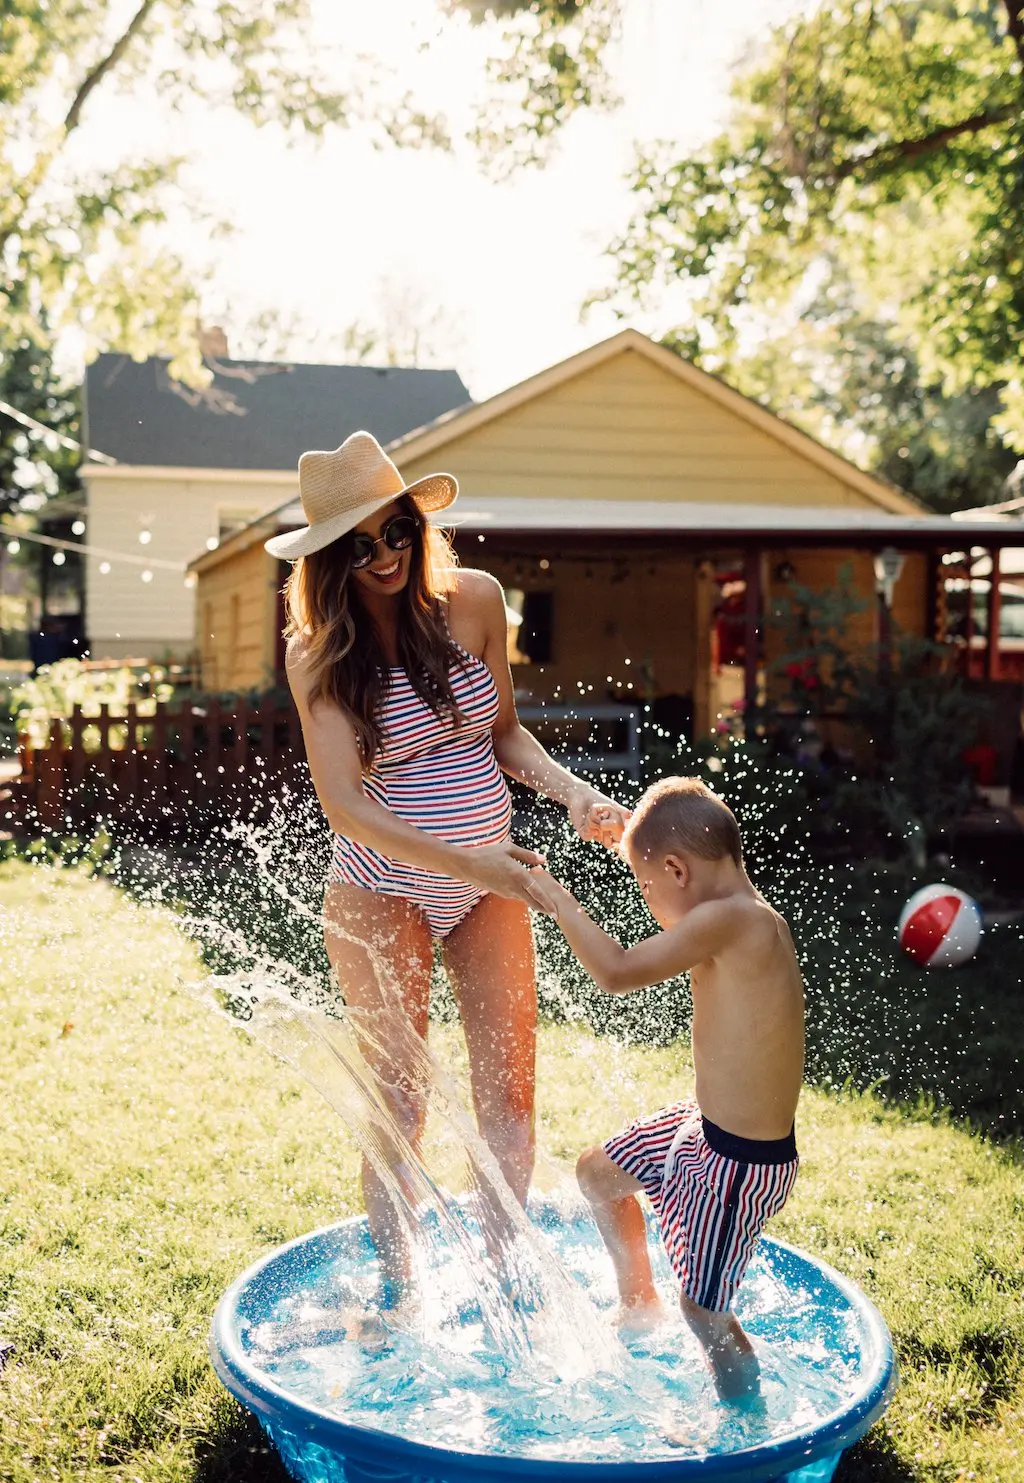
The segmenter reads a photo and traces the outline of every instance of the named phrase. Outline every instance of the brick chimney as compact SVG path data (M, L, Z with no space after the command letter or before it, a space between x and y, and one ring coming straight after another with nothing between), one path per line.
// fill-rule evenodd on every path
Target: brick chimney
M229 349L226 334L221 326L201 326L199 332L200 351L204 360L221 360L229 357Z

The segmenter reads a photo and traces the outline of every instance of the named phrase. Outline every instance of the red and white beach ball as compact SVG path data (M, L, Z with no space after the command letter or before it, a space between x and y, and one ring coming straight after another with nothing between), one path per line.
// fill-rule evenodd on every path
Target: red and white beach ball
M908 900L899 919L898 938L901 948L919 965L929 967L957 967L968 961L977 951L982 932L982 917L977 903L964 892L952 886L933 884L920 889Z

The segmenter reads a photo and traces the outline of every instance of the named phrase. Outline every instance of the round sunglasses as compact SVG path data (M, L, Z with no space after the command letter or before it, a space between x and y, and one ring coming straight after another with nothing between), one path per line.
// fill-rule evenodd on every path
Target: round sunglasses
M402 551L411 547L415 539L418 528L417 522L412 516L400 515L389 520L378 538L374 539L366 532L357 532L353 535L351 545L353 570L367 567L374 558L377 546L382 542L392 551Z

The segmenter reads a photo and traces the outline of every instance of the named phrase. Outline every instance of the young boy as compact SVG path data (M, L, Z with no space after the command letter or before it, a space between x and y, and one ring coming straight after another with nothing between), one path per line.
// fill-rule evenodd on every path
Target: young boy
M532 872L536 890L590 976L606 993L626 993L690 970L693 1001L692 1042L696 1098L639 1118L619 1134L581 1154L576 1173L613 1261L626 1325L646 1326L662 1316L648 1256L644 1217L636 1196L646 1191L655 1209L670 1262L681 1283L681 1312L705 1351L719 1395L723 1400L759 1393L759 1370L753 1348L730 1307L765 1221L783 1208L799 1168L793 1126L803 1067L803 986L788 926L751 884L743 865L738 824L730 809L696 778L663 778L644 794L624 832L621 848L662 931L627 951L606 934L562 886L540 869Z

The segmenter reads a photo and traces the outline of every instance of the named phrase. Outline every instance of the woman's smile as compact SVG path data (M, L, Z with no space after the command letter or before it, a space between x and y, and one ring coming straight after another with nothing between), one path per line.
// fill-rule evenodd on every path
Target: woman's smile
M393 585L400 579L403 573L403 559L400 553L388 564L377 568L371 567L367 569L367 575L371 577L379 584L383 586Z

